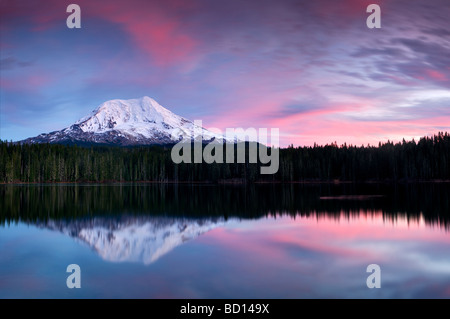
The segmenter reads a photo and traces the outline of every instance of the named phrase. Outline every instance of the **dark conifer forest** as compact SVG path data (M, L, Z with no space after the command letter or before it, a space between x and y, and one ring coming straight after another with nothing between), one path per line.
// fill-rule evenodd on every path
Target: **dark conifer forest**
M260 175L260 167L269 164L253 163L201 163L191 164L187 163L175 164L171 158L171 146L128 147L60 145L56 144L19 144L5 141L0 143L0 183L87 182L131 182L138 181L161 182L208 182L212 183L229 182L297 182L320 181L348 181L353 182L376 181L396 182L411 181L450 180L450 135L446 133L439 133L431 137L424 137L419 140L381 143L377 146L360 146L331 144L323 146L293 147L281 148L279 154L279 171L272 175Z

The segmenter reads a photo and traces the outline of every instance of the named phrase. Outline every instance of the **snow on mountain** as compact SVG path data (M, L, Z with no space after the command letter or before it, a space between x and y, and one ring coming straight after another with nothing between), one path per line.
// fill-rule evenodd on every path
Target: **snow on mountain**
M208 142L215 140L234 142L226 139L223 135L214 133L203 128L184 118L173 113L159 104L152 98L146 96L139 99L122 100L118 99L105 102L100 105L89 115L79 120L68 128L24 140L20 143L93 143L123 145L173 144L181 140L187 141L192 140Z
M91 220L59 221L51 220L37 226L59 231L85 243L97 252L104 260L114 262L139 262L147 265L152 263L178 246L207 232L226 223L224 219L196 219L153 217L123 217L119 220L104 218L95 218Z

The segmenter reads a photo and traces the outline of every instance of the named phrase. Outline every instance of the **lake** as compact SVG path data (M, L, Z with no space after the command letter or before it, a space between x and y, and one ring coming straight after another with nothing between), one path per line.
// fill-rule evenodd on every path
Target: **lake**
M0 185L0 298L394 298L450 298L450 183L388 184L343 184L197 185L186 184L36 185ZM81 288L69 289L66 284L69 264L78 264L81 270ZM378 264L380 288L368 288L367 279L373 274L366 269L371 264Z

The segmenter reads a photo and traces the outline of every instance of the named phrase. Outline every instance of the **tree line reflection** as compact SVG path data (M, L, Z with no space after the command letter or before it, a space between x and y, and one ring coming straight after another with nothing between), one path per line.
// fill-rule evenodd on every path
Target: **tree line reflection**
M427 225L450 229L450 183L392 184L271 184L237 185L179 184L128 184L94 185L90 184L12 185L0 185L0 223L4 225L21 221L31 223L48 220L73 219L127 215L195 218L212 217L248 219L279 215L320 217L335 218L356 218L361 215L371 215L382 213L386 221L394 221L401 217L413 223L423 219Z

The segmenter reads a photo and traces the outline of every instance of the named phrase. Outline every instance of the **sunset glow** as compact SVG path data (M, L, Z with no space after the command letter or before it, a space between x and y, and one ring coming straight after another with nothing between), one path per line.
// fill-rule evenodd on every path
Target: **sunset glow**
M142 0L76 1L81 8L82 29L66 28L66 2L46 0L37 2L1 1L0 140L18 140L67 127L105 101L113 99L127 99L149 96L175 113L193 120L202 120L205 127L280 128L280 146L337 143L377 145L379 141L410 139L450 130L450 32L448 28L450 6L447 0L421 1L376 1L382 9L382 29L368 29L366 8L372 1L313 1L216 1L194 0L146 1Z

